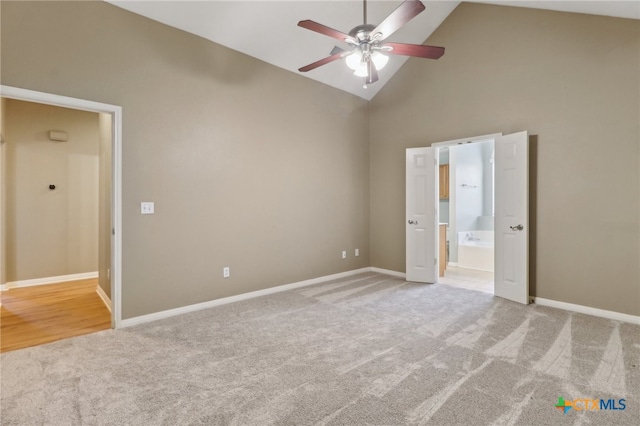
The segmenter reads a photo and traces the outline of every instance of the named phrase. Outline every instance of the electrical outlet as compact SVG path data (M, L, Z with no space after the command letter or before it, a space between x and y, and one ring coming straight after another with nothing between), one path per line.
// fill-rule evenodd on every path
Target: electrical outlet
M357 247L355 250L355 255L356 257L359 256L359 250Z
M230 268L228 267L224 267L223 270L223 277L226 278L230 277Z
M347 251L342 251L342 259L346 259L347 255Z

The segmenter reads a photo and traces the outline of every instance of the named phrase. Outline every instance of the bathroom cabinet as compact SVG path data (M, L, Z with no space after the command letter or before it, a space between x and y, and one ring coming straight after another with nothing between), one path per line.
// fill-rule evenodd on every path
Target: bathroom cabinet
M439 199L449 199L449 164L444 164L439 166Z
M446 232L447 224L439 224L439 276L443 278L446 267L447 261L447 253L446 246L447 241Z

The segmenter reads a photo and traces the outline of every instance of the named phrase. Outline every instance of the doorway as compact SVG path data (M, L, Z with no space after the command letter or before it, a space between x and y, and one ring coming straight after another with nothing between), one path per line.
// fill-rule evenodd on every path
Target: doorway
M6 86L0 86L0 96L11 101L29 102L48 107L59 107L86 112L99 114L99 124L108 131L109 136L105 143L106 149L110 155L101 155L100 159L107 160L101 165L103 171L108 171L109 176L106 185L110 187L110 192L101 192L107 196L101 201L109 219L101 218L102 231L100 248L104 251L100 254L106 260L101 263L102 268L98 274L103 281L102 285L98 287L98 293L111 311L111 328L119 328L121 321L121 141L122 112L119 106L100 103ZM0 265L0 277L3 291L7 288L7 265L5 261L7 233L7 216L2 208L0 212L0 240L3 244L2 257L3 261ZM64 129L52 128L47 131L45 136L50 139L62 139L55 142L64 143L65 135ZM52 193L59 188L55 182L51 182L43 192ZM6 146L3 142L1 161L3 166L6 164ZM6 184L5 167L3 167L2 185L5 190ZM27 285L39 284L38 279L28 280ZM6 191L2 190L3 201L6 202ZM88 278L78 274L77 279ZM5 121L3 116L3 126Z
M406 153L406 279L413 282L436 283L439 279L439 263L444 256L441 241L447 237L439 238L439 159L436 152L439 148L490 140L494 140L494 216L494 295L524 304L529 304L529 152L528 132L523 131L507 135L495 134L438 143L422 148L407 148Z
M485 140L471 140L453 145L435 148L439 161L439 244L442 248L440 258L439 283L491 293L494 291L494 138Z

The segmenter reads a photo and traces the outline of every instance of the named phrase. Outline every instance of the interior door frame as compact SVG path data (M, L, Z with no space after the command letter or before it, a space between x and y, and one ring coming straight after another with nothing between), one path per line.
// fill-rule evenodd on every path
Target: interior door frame
M112 187L111 202L112 221L111 268L110 278L111 290L111 322L112 328L120 328L122 320L121 308L122 304L122 208L122 107L120 106L102 103L9 86L0 85L0 97L43 104L91 112L109 114L112 118L112 162L111 166L112 172L111 183Z
M438 142L430 145L436 149L436 156L438 156L440 148L462 145L473 143L485 142L489 140L494 140L498 137L503 136L503 133L493 133L484 135L458 139L448 141ZM439 233L436 233L436 243L439 247L440 242L439 239ZM437 180L435 190L438 191L438 186L439 182ZM439 217L436 217L436 226L439 222ZM450 171L451 174L451 168Z

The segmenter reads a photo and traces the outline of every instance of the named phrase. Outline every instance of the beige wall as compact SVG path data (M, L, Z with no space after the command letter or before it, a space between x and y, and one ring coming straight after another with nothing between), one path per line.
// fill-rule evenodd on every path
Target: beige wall
M6 101L7 189L7 244L5 253L7 265L7 281L10 282L98 271L98 177L99 131L97 114L10 99ZM50 130L64 131L68 133L68 142L54 142L47 137ZM56 186L55 190L49 190L50 183Z
M639 21L462 3L428 41L446 46L447 54L437 61L411 59L369 105L354 97L209 42L102 3L2 2L2 84L114 104L123 106L123 314L126 318L370 265L404 271L404 149L472 135L528 130L534 137L532 221L535 227L532 276L536 296L636 315L640 314L639 228L640 208L639 143ZM140 216L140 201L156 201L156 215ZM339 251L360 247L361 257L339 260ZM221 267L230 265L233 277L222 280Z
M534 236L532 251L533 294L540 297L635 315L640 315L639 185L640 105L640 21L537 10L462 3L426 43L446 47L446 54L438 61L410 60L371 103L371 260L373 266L401 271L405 269L404 206L404 157L406 148L430 145L435 142L497 132L509 133L524 130L533 135L532 184L533 197L531 214Z
M110 114L100 113L99 118L99 187L98 191L99 197L98 228L98 259L99 285L107 296L111 299L111 282L110 278L111 260L111 240L112 232L111 201L112 197L111 188L111 183L112 175L111 171L112 161L112 118Z
M100 2L2 2L2 84L119 105L123 107L123 318L128 318L278 285L369 266L369 156L367 104L360 99L212 43ZM140 216L140 201L155 201L156 215ZM231 278L222 279L222 267L231 266ZM348 260L340 259L340 250L349 250ZM360 248L360 257L352 257L353 249Z

